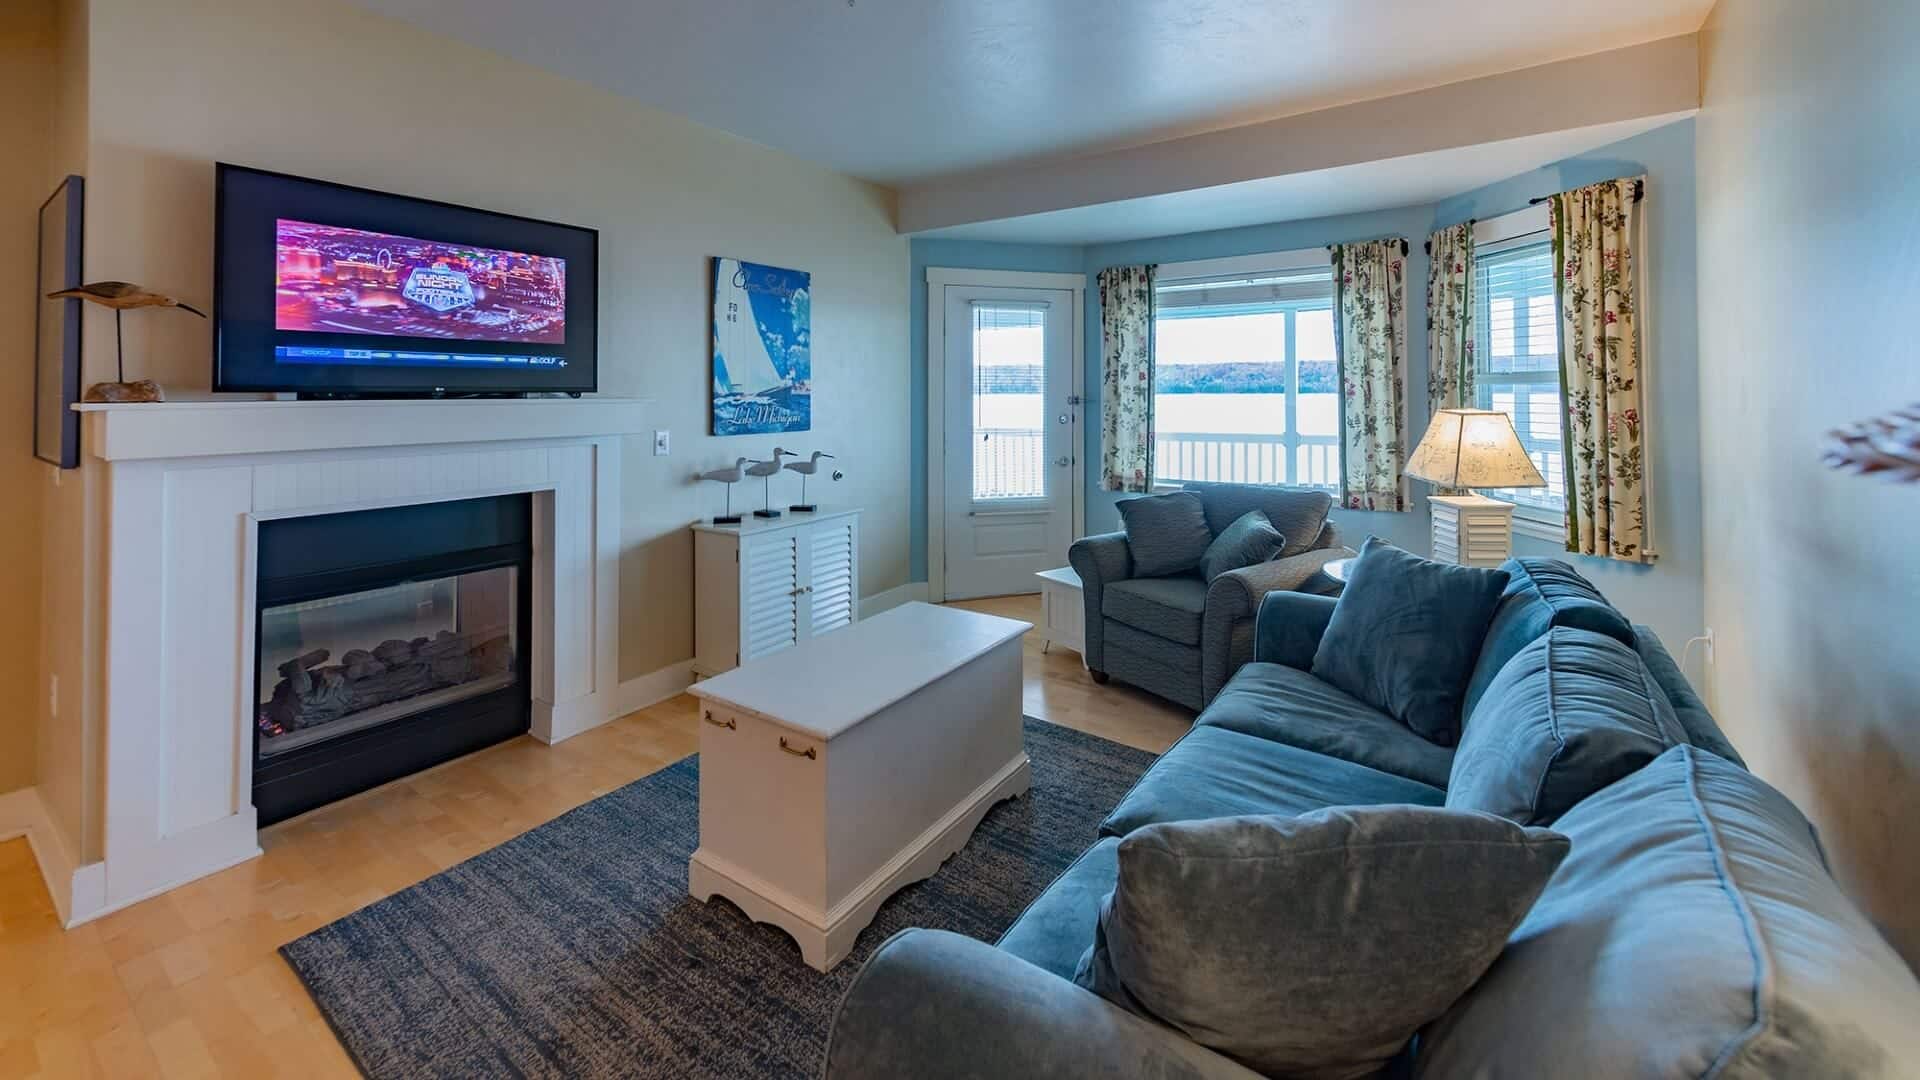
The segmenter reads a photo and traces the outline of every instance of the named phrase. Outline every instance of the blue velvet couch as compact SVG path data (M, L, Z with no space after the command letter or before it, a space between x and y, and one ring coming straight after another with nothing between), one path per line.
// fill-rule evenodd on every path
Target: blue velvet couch
M1752 775L1652 631L1632 625L1568 565L1551 559L1509 560L1510 583L1481 650L1462 715L1470 719L1502 667L1536 639L1560 627L1607 635L1638 652L1646 682L1666 697L1687 739L1566 811L1554 825L1573 840L1572 852L1488 975L1407 1047L1392 1071L1425 1077L1803 1076L1912 1076L1920 1069L1920 982L1832 881L1812 828L1787 799ZM1171 1028L1121 1009L1071 982L1117 874L1116 847L1128 832L1148 823L1250 814L1299 813L1337 804L1444 804L1455 754L1309 674L1334 599L1274 591L1261 604L1253 654L1179 742L1157 761L1099 827L1099 839L992 945L943 931L905 930L874 952L843 1000L830 1040L824 1075L839 1080L891 1077L1247 1077L1257 1075ZM1223 914L1223 933L1251 932Z

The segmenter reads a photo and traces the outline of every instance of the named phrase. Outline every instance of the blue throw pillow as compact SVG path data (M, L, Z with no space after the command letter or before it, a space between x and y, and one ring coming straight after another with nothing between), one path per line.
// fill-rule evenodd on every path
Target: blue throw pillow
M1371 537L1364 544L1313 659L1311 674L1392 716L1434 743L1450 747L1458 741L1463 697L1490 620L1509 579L1506 571L1445 564L1423 559Z
M1277 555L1285 546L1285 537L1273 526L1265 512L1251 509L1220 532L1207 547L1201 562L1201 572L1209 583L1228 572L1267 561Z
M1487 971L1569 850L1566 838L1547 830L1526 829L1494 816L1407 805L1329 808L1300 816L1246 816L1149 825L1133 831L1118 845L1118 879L1102 907L1094 944L1082 958L1073 980L1124 1008L1174 1027L1193 1040L1264 1074L1300 1078L1371 1077L1399 1053L1421 1026L1440 1016Z
M1194 570L1200 563L1213 539L1200 497L1190 492L1180 491L1163 495L1123 500L1117 504L1127 539L1135 577L1165 576Z
M1452 767L1446 798L1448 807L1492 812L1524 825L1549 825L1586 797L1633 773L1675 745L1688 741L1669 701L1636 651L1606 635L1560 626L1550 630L1512 657L1492 682L1467 721Z

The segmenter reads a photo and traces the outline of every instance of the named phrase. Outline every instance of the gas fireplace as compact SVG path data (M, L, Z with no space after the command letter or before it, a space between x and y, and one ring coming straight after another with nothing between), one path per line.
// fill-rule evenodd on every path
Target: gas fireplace
M531 559L531 497L512 495L267 521L260 526L257 587L254 801L261 825L270 823L525 732L530 724L529 670Z

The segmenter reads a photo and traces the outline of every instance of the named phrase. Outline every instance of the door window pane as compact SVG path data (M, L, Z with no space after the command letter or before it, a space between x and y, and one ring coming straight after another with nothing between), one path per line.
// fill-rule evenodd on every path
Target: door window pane
M1045 407L1046 398L1045 339L1047 310L1041 306L976 302L972 308L972 342L973 498L977 500L1044 498L1047 492Z

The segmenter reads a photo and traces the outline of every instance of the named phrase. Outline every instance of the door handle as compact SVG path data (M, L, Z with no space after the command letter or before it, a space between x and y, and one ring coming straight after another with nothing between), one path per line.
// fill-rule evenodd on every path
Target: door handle
M1054 464L1059 467L1066 467L1072 465L1072 459L1067 456L1063 456L1056 459Z

